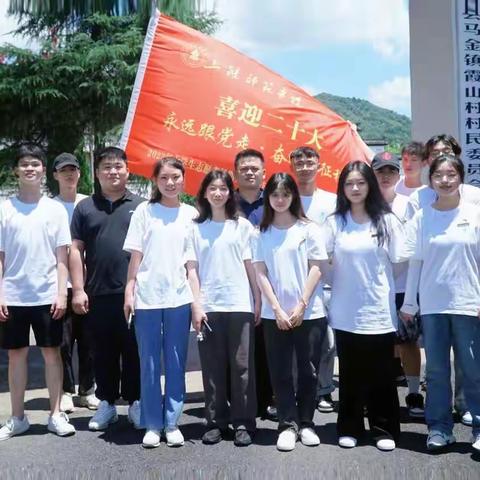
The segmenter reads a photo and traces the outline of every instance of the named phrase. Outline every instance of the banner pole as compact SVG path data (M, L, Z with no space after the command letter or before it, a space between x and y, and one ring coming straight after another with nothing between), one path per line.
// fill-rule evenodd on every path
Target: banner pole
M155 13L157 6L157 0L151 0L151 9L150 16L153 17Z

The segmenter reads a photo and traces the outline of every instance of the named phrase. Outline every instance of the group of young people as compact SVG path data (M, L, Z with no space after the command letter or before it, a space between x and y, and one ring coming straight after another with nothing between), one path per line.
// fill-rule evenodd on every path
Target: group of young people
M400 434L399 400L395 380L395 355L401 357L410 390L406 402L412 417L425 414L420 387L419 324L425 346L427 390L425 416L428 429L427 448L436 450L454 442L450 374L450 349L454 349L461 414L471 419L474 449L480 450L480 213L480 190L465 184L458 142L446 135L431 138L426 146L413 142L402 151L404 178L400 178L400 159L386 151L375 156L371 164L354 160L341 169L336 196L315 187L320 155L309 147L299 147L290 154L291 173L273 173L265 183L264 156L253 148L239 152L235 158L234 173L238 191L227 171L214 169L203 178L194 207L180 202L186 175L182 161L166 156L154 165L152 197L147 202L127 191L128 167L124 151L111 146L94 158L99 191L78 203L71 217L71 240L67 213L60 203L42 196L40 186L45 170L44 154L36 147L22 147L14 168L19 181L19 195L0 204L0 347L8 349L12 416L0 430L0 440L25 432L29 426L23 409L30 324L44 356L51 407L48 429L62 436L76 432L60 408L62 319L67 307L67 277L70 272L72 308L89 334L97 390L93 399L90 379L79 390L85 405L98 409L88 424L91 430L103 430L118 419L115 402L120 396L129 402L129 418L136 428L146 429L142 444L150 448L159 446L163 434L169 446L182 446L185 440L178 426L185 395L185 371L190 325L196 330L204 384L206 428L201 441L211 445L229 437L229 425L233 425L233 441L238 447L252 444L258 415L275 414L278 420L278 450L293 451L297 440L312 447L321 443L313 424L314 410L332 411L333 366L336 353L339 361L338 444L345 448L355 447L364 434L365 409L373 438L379 450L394 450ZM163 390L160 382L162 359L166 378ZM56 164L56 174L72 164Z

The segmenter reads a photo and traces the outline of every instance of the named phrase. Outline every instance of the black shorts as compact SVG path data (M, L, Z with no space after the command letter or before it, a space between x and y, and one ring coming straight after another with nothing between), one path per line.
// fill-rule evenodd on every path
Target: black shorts
M35 336L37 346L42 347L58 347L62 344L63 330L63 319L58 320L52 319L50 312L51 305L42 305L40 306L8 306L9 316L7 322L0 322L0 348L7 349L16 349L30 346L29 345L30 326L31 326Z

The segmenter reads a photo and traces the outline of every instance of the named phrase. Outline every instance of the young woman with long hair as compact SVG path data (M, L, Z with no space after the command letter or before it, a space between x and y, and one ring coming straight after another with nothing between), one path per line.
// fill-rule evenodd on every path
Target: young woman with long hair
M199 336L199 347L205 396L205 408L207 423L206 431L201 441L206 444L214 444L226 437L229 423L235 428L234 445L239 446L249 446L255 431L256 402L254 358L254 297L259 305L259 292L256 287L254 270L251 264L251 238L254 230L249 221L238 216L232 179L226 170L215 169L208 173L202 181L197 197L198 217L193 223L189 236L186 258L188 277L195 298L192 308L192 323ZM227 390L230 385L231 390L229 398ZM230 382L226 381L230 370ZM230 397L230 408L227 404Z
M173 157L165 157L156 163L152 176L154 183L151 200L143 203L133 213L124 248L131 253L125 296L124 312L127 320L134 314L134 323L140 357L141 379L141 426L147 429L142 446L158 447L164 430L168 446L182 446L185 440L177 425L183 406L185 390L185 371L189 334L192 294L186 275L184 258L188 227L197 213L194 207L180 203L179 196L183 189L184 181L184 167L181 161ZM160 382L162 352L165 366L165 391L163 396Z
M364 435L364 408L367 407L371 433L379 450L393 450L400 433L398 397L393 372L394 346L397 317L395 302L395 290L392 263L405 259L402 249L403 241L403 229L401 223L391 210L381 194L376 178L370 166L360 161L353 161L346 165L339 176L336 211L327 220L325 227L327 250L331 259L331 279L332 291L329 315L329 320L336 332L337 348L339 363L339 409L337 425L340 446L347 448L355 447L359 438Z
M409 264L405 300L401 310L404 321L410 322L418 310L417 292L419 296L426 364L427 390L425 416L428 428L427 448L431 450L439 449L457 441L453 435L452 394L450 378L450 351L453 346L456 361L462 372L463 387L467 407L472 417L473 430L472 445L475 450L480 451L480 319L480 215L478 207L468 202L460 193L464 178L464 166L459 157L451 154L441 154L432 161L429 173L430 183L437 197L434 203L418 211L413 218L408 233L407 249L413 254Z
M262 320L264 324L266 348L273 388L277 404L279 436L276 447L283 452L293 450L298 436L304 445L315 446L321 442L314 430L313 417L316 406L317 373L320 359L322 343L325 335L327 324L323 301L316 288L321 277L320 262L327 259L322 233L319 226L307 219L304 213L298 188L293 178L287 173L276 173L269 178L264 191L264 210L254 254L254 263L258 284L262 293ZM294 351L297 359L298 383L296 394L292 370L292 363Z

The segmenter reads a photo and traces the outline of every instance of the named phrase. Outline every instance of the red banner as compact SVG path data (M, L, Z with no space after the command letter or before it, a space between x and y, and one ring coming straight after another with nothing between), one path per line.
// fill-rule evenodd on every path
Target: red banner
M301 145L310 146L320 152L319 187L336 192L336 184L340 170L350 160L368 160L373 156L350 122L346 121L295 85L253 60L222 43L157 12L151 19L120 145L127 151L130 171L150 178L153 164L163 156L172 155L183 158L186 168L186 191L194 195L205 173L217 166L232 171L235 154L246 147L261 150L265 157L267 175L280 171L289 171L289 152Z

